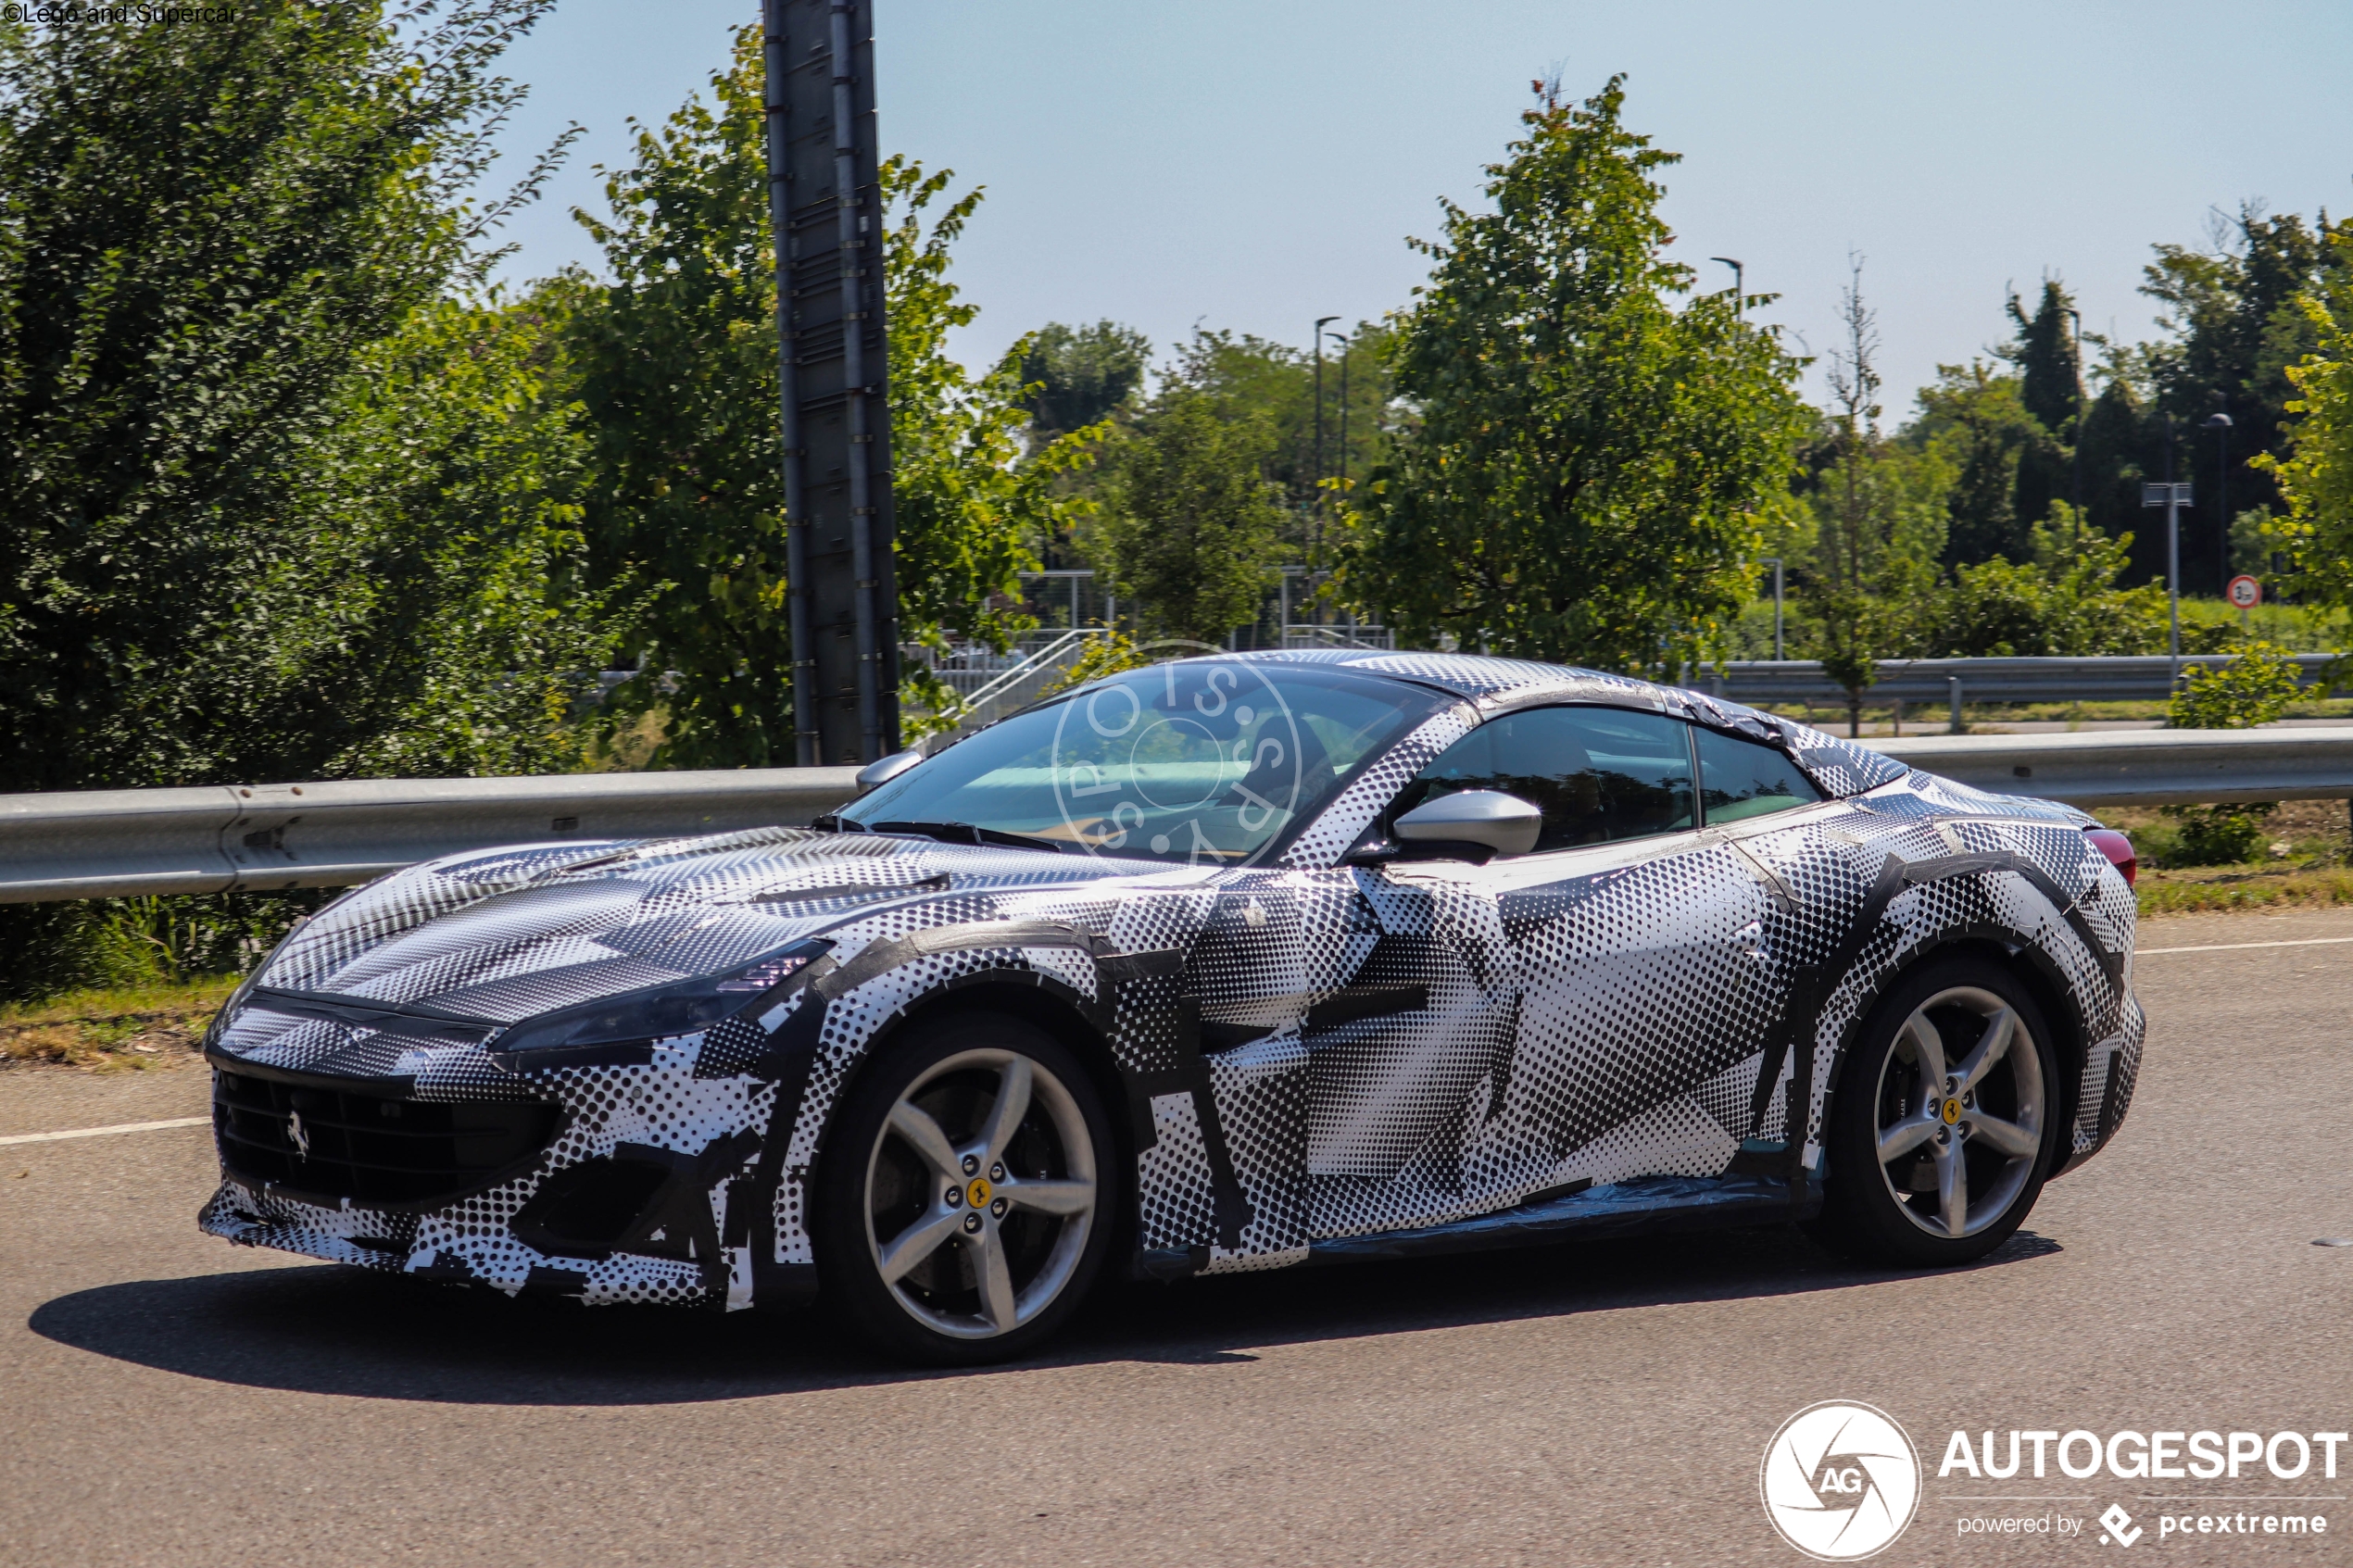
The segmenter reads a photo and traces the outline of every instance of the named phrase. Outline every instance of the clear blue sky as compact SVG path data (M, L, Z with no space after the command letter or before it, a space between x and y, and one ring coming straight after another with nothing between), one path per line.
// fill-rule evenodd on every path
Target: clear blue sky
M1825 351L1850 246L1866 256L1866 293L1880 309L1890 416L1901 417L1916 385L2005 335L2004 285L2031 294L2047 269L2077 290L2088 330L2149 335L2150 303L2134 292L2154 241L2203 244L2209 210L2260 197L2274 210L2353 210L2353 6L2330 3L1872 4L1627 6L1530 0L876 0L882 144L987 185L989 196L958 254L956 278L984 314L957 346L975 361L1045 321L1118 319L1148 332L1162 354L1200 321L1304 345L1314 317L1370 318L1403 304L1428 267L1403 241L1437 232L1439 196L1476 201L1481 169L1514 133L1529 79L1555 68L1579 97L1627 71L1629 124L1685 158L1666 176L1678 251L1716 288L1730 278L1708 256L1742 257L1751 291L1783 295L1769 315ZM508 58L508 72L535 89L508 140L520 156L576 119L589 132L545 203L512 224L521 277L597 258L567 211L601 199L590 165L628 157L627 118L660 120L706 81L735 19L757 19L758 0L569 0Z

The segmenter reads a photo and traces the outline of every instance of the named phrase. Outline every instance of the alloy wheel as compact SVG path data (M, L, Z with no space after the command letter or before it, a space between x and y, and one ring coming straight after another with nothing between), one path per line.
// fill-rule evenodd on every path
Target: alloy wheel
M936 1333L968 1341L999 1337L1032 1321L1061 1295L1076 1269L1097 1219L1100 1184L1087 1123L1069 1089L1045 1066L1016 1051L976 1048L949 1056L924 1072L894 1101L868 1155L864 1190L865 1234L875 1272L902 1309Z
M1975 1235L2000 1222L2032 1177L2049 1114L2040 1053L2017 1010L1998 996L1978 987L1961 986L1937 992L1908 1015L1882 1064L1876 1099L1876 1150L1881 1174L1898 1208L1914 1226L1931 1236L1954 1239Z

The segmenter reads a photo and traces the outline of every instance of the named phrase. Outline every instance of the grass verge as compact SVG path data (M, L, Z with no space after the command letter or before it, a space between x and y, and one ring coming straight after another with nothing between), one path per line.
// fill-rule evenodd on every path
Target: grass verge
M2343 868L2300 870L2281 868L2242 867L2175 871L2143 870L2138 877L2137 904L2142 916L2302 905L2318 906L2353 904L2353 872Z
M211 976L143 986L77 990L42 1001L0 1006L0 1067L40 1064L67 1065L95 1071L140 1071L193 1061L205 1027L239 982L236 976Z

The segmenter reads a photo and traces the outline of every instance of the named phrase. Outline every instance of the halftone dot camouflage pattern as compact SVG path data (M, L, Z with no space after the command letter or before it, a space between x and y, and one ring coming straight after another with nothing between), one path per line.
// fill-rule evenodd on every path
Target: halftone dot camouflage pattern
M453 1198L407 1207L324 1200L229 1171L200 1221L212 1235L359 1266L606 1301L742 1307L812 1263L809 1184L832 1118L875 1045L912 1014L984 985L1052 1012L1123 1087L1139 1269L1161 1274L1289 1266L1329 1247L1509 1215L1528 1205L1624 1218L1757 1192L1796 1212L1818 1188L1825 1098L1857 1022L1906 966L1957 939L2015 947L2057 994L2071 1167L2112 1136L2132 1099L2144 1024L2129 989L2134 901L2069 807L1976 792L1803 726L1678 688L1497 658L1334 652L1238 657L1329 664L1441 691L1456 699L1373 757L1269 864L1229 871L786 828L657 843L534 846L426 862L345 897L292 935L216 1024L207 1045L217 1068L382 1088L422 1104L547 1103L559 1130L521 1167ZM1822 802L1716 826L1490 861L1346 862L1401 790L1448 746L1498 713L1558 703L1640 709L1777 747L1822 789ZM759 1011L586 1060L501 1047L550 1012L730 972L812 940L824 956ZM516 1234L516 1218L554 1176L617 1153L669 1160L710 1213L646 1251L544 1252Z

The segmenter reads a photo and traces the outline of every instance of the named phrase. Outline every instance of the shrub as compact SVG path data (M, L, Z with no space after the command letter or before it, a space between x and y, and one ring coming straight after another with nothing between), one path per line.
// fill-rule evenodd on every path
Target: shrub
M2239 729L2258 726L2277 719L2297 694L2297 667L2292 654L2275 644L2258 642L2221 669L2192 668L2169 706L2169 726L2184 729ZM2166 814L2181 822L2176 847L2167 863L2187 866L2237 864L2254 858L2276 803L2227 803L2208 807L2166 807Z

